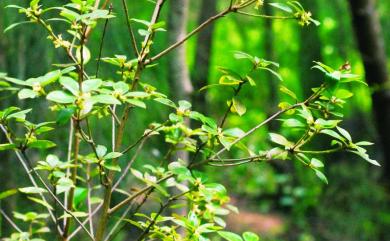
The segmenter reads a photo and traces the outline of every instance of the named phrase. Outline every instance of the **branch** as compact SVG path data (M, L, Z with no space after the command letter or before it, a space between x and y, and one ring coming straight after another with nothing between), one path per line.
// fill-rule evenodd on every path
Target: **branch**
M107 18L105 22L101 39L99 48L99 52L97 61L96 74L95 74L97 79L98 77L99 70L101 59L102 53L104 40L106 33L107 28L109 19ZM109 9L109 14L111 14L112 8L112 4ZM89 32L85 33L88 34L88 33Z
M229 7L227 9L211 17L189 33L187 35L177 42L173 44L158 54L152 57L145 61L145 64L149 64L159 59L173 50L181 45L194 35L201 31L203 29L210 24L216 20L223 17L227 14L231 12L236 10L234 6Z
M122 0L122 2L123 8L125 13L126 21L128 32L130 34L131 42L132 47L135 55L137 56L135 57L139 57L139 53L136 40L133 29L132 28L129 15L128 8L126 1L127 0Z
M236 13L247 16L263 18L270 19L282 20L293 19L297 19L297 17L293 16L276 16L268 15L258 14L254 14L246 12L241 11L237 11Z
M279 116L284 113L288 111L299 107L303 105L307 105L311 101L316 99L324 89L325 87L323 84L319 89L303 102L297 103L285 109L281 110L278 111L268 118L254 127L231 143L231 146L233 146L253 133L260 128L272 121ZM190 168L204 164L207 164L211 160L215 159L228 149L224 147L221 149L216 153L210 157L200 162L196 163L192 163L189 167Z
M90 239L94 241L94 238L88 230L83 224L71 211L67 209L64 205L51 190L40 175L31 165L31 163L28 158L25 152L23 150L22 154L24 159L26 160L30 167L30 169L29 171L34 173L47 191L54 200L59 204L62 209L74 219L75 219L77 223L81 226L88 235Z
M115 206L113 208L109 209L108 213L111 214L117 211L127 204L132 201L136 198L149 190L154 187L155 184L158 184L174 176L171 174L167 176L163 178L162 178L152 185L153 184L148 185L142 189L125 199Z
M8 222L9 222L12 227L20 233L24 232L12 221L12 220L4 211L3 209L0 209L0 215L1 213Z
M25 171L31 182L35 188L38 188L38 185L34 177L31 173L27 164L23 158L19 150L15 150L15 153L18 159L22 165ZM0 128L5 135L7 139L7 140L10 144L14 144L13 139L12 141L11 136L6 127L2 124L0 124ZM50 216L54 223L58 223L56 222L56 218L52 211L47 206L47 210L50 215ZM41 193L39 194L43 201L45 201L47 204L47 201L43 194ZM56 225L59 233L62 237L63 232L62 231L58 225Z

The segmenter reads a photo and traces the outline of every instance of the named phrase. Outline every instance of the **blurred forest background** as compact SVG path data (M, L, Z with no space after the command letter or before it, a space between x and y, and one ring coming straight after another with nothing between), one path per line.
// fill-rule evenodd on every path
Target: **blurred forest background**
M314 18L322 22L319 27L312 25L303 28L294 21L266 20L239 15L230 15L190 40L186 46L186 59L163 58L159 62L160 68L149 70L145 76L163 92L182 98L193 98L195 109L204 111L215 117L222 116L226 98L229 94L216 89L201 93L196 91L203 86L218 81L217 66L224 66L239 71L247 67L241 62L234 61L232 49L241 51L280 63L279 72L284 79L283 83L302 98L320 78L311 68L313 60L320 61L336 68L349 61L354 72L366 77L371 89L355 86L351 89L355 96L351 99L346 110L347 119L345 128L350 130L354 138L377 142L370 150L383 167L377 168L349 154L324 156L329 185L324 184L303 166L292 163L259 163L221 170L213 168L207 170L211 179L217 180L226 185L233 200L240 210L240 214L229 216L229 228L236 231L251 230L260 234L266 240L296 240L303 241L320 240L361 241L390 240L389 176L390 150L390 96L387 92L387 87L390 52L390 1L360 0L301 0L302 4L313 13ZM63 61L62 51L56 51L45 38L46 34L39 27L28 28L21 26L3 34L4 29L11 24L23 20L23 16L3 7L9 4L23 4L22 1L0 0L0 71L20 79L44 74L51 68L50 64ZM279 80L262 72L255 77L259 80L255 92L244 90L243 99L248 111L243 118L231 116L228 121L246 130L253 126L278 109L280 98L278 91ZM177 27L177 23L183 24L189 30L228 4L226 0L190 0L187 7L179 9L184 0L170 0L162 16L168 23L168 31ZM113 11L118 17L109 21L104 46L103 56L112 56L116 54L129 54L131 50L120 1L112 0ZM13 188L26 179L19 173L14 154L2 152L0 156L0 191ZM146 8L143 0L128 1L130 16L139 19L149 19L154 4ZM159 108L146 111L131 122L142 131L146 124L164 114L167 110ZM279 128L277 121L265 129L260 130L249 141L257 150L267 147L267 131ZM98 51L104 23L100 22L87 44L91 51ZM187 63L189 80L182 86L177 86L173 69L181 67ZM167 32L156 36L156 49L164 49L171 40ZM0 93L0 109L18 101L16 96L5 98L10 93ZM179 10L188 12L188 21L176 20L168 13ZM101 64L101 78L109 78L114 74L110 66ZM145 158L157 152L159 143L155 142L142 154ZM99 126L100 138L110 134L110 126ZM21 202L12 197L4 205L11 207ZM66 132L52 138L66 142ZM263 10L269 14L276 14L270 7L265 4ZM140 134L133 132L127 134L128 140ZM89 68L97 68L92 60ZM40 115L53 115L50 113L40 113ZM23 109L23 103L17 104ZM53 0L53 4L61 1Z

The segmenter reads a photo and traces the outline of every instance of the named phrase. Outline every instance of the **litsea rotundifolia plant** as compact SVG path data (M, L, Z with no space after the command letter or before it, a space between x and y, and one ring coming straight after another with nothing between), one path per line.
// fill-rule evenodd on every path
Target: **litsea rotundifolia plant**
M0 128L6 142L0 144L0 151L14 152L20 166L29 186L4 191L0 195L3 202L11 195L24 195L31 204L27 213L0 211L13 230L12 234L3 240L113 240L122 229L138 230L132 240L199 241L213 240L214 235L229 241L260 241L257 234L250 232L238 234L225 230L225 216L238 210L229 203L226 187L212 181L199 168L208 165L215 169L280 160L299 162L326 184L328 180L323 172L324 163L320 159L326 154L343 151L352 153L375 165L380 165L368 156L365 146L373 144L365 141L355 142L347 130L341 128L343 106L353 94L347 88L351 82L361 84L358 76L350 73L350 68L332 68L320 62L313 62L313 71L321 71L323 76L317 88L313 88L311 95L303 99L282 85L279 90L289 100L279 104L279 110L247 131L235 126L229 126L228 118L232 115L243 116L247 109L240 99L241 90L247 88L256 91L257 81L254 72L268 72L282 80L277 71L279 64L242 52L234 52L235 61L244 61L252 66L244 73L219 66L220 77L216 84L207 85L199 91L221 88L230 93L223 116L210 117L196 111L197 107L185 100L174 102L158 90L149 79L143 77L144 70L151 68L159 68L158 61L212 23L232 15L297 22L302 27L319 24L298 1L280 3L257 0L227 0L224 9L192 30L179 41L161 50L155 47L155 35L167 34L161 14L168 0L143 1L145 5L154 4L154 9L149 20L130 18L126 0L114 7L109 1L87 0L59 1L56 6L45 7L50 1L31 0L27 6L10 5L6 8L17 10L27 20L10 25L5 32L21 25L44 29L48 40L68 61L61 63L53 63L51 71L43 75L22 80L11 77L4 73L0 73L0 89L16 95L28 105L41 101L48 102L48 115L40 115L41 109L22 109L17 106L0 106ZM117 18L114 10L123 12L126 24L123 31L127 31L132 52L124 55L101 56L107 24ZM275 133L269 133L270 150L252 150L246 138L275 119L281 122L281 129L290 128L301 134L298 139ZM146 124L142 135L135 139L127 140L126 132L135 128L132 121L139 112L146 111L154 106L170 109L164 120L155 120ZM165 148L152 160L141 160L140 155L151 139L160 140ZM88 49L88 38L98 25L104 27L99 50ZM306 145L320 136L327 136L329 147L313 150ZM101 64L112 65L115 70L111 79L99 78L99 68ZM56 143L50 139L66 127L68 135L68 143ZM97 138L99 130L92 126L111 126L111 135ZM269 4L278 15L263 15L263 4ZM191 153L189 162L176 157L178 151ZM39 123L29 121L30 114L38 115ZM233 151L240 157L228 159L227 154ZM124 141L132 144L124 146Z

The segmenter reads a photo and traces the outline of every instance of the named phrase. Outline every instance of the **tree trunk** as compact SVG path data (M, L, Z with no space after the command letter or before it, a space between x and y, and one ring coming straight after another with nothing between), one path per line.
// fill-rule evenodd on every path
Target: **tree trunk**
M190 79L189 74L188 66L186 62L186 51L185 44L175 49L170 55L169 70L169 80L172 85L171 91L178 100L189 100L193 89ZM189 0L170 0L170 7L168 23L169 43L172 44L178 41L184 37L186 33L186 29L188 20L188 8Z
M375 114L376 122L376 126L382 146L384 157L383 166L384 164L384 178L388 188L390 185L390 148L387 147L390 143L390 94L389 90L386 90L385 85L389 84L388 73L386 62L386 57L385 53L384 40L382 36L380 22L375 7L375 0L349 0L352 17L352 22L354 29L358 46L363 60L366 80L369 85L375 88L375 90L372 94L373 110Z
M184 43L170 54L169 67L169 82L171 85L171 90L173 94L174 92L175 101L184 100L190 100L190 96L193 90L189 74L189 70L186 61L186 49ZM168 23L169 43L172 44L178 41L184 37L186 33L186 29L188 21L188 12L189 0L170 0L170 7ZM180 158L185 161L188 161L189 157L188 152L179 151L175 158ZM187 123L189 126L189 121Z
M212 42L214 29L214 24L210 24L210 25L198 34L196 46L197 46L195 59L195 63L194 70L192 74L192 80L194 87L195 91L193 94L193 103L200 112L204 113L208 113L206 101L205 92L199 92L198 90L208 84L210 62ZM201 3L200 13L198 23L198 25L207 20L211 16L215 15L216 11L217 0L202 0Z
M318 86L319 81L323 79L322 74L318 71L313 71L309 69L313 66L313 61L321 61L322 58L321 53L321 42L319 34L318 29L314 24L310 24L309 26L301 28L301 43L299 59L300 59L300 67L299 65L300 73L300 78L301 84L305 98L306 97L312 94L311 88ZM310 10L313 14L314 17L318 14L318 5L317 1L309 0L301 0L301 2L305 8Z
M188 66L186 62L186 50L185 45L182 45L170 54L170 61L168 65L169 71L169 81L171 85L171 91L176 101L183 100L190 100L193 89L190 78ZM172 44L178 41L184 37L186 33L186 29L188 21L188 12L189 0L170 0L170 6L168 23L169 43ZM176 161L179 159L183 160L185 163L189 163L189 152L185 151L178 151L171 157L172 161ZM187 211L186 206L177 211L182 215L185 216ZM186 118L185 124L190 127L190 120ZM173 189L174 194L179 194L179 191ZM175 148L181 148L179 145ZM184 230L180 231L184 233Z

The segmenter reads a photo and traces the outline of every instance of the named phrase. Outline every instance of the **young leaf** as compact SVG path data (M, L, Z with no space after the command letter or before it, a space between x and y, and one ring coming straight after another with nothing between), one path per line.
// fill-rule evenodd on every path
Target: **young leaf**
M100 94L102 95L96 95L91 97L91 100L95 102L104 104L113 105L119 105L122 103L114 97L115 96L104 94Z
M41 205L51 210L53 210L53 207L48 203L40 199L32 197L28 197L28 199Z
M270 3L268 4L276 8L286 12L288 13L292 13L293 11L289 6L283 3Z
M109 153L102 158L106 160L110 159L114 159L119 157L123 155L122 153L118 152L113 152Z
M4 191L0 193L0 200L4 199L17 193L17 189L9 189L11 190Z
M320 180L327 184L328 184L328 181L325 175L320 171L316 169L314 169L315 173Z
M244 115L246 112L246 107L239 101L235 98L233 98L233 101L232 112L235 112L240 116Z
M258 235L254 234L256 233L248 232L244 232L243 235L244 241L259 241L259 239Z
M49 93L46 98L51 101L62 104L68 104L73 103L76 99L75 97L68 94L63 91L53 91Z
M31 142L26 146L30 148L43 149L47 149L55 147L57 145L53 142L48 140L36 140L32 142Z
M291 147L292 145L293 144L289 141L283 136L279 134L274 133L270 133L270 135L271 141L277 144L287 147Z
M47 192L45 189L37 187L27 187L23 188L19 188L18 190L23 193L28 194L38 194L42 193Z
M37 92L34 91L30 89L23 89L18 92L18 98L21 99L34 98L38 95Z
M17 146L14 144L10 144L6 143L8 144L0 144L0 151L9 150L15 149Z
M66 76L62 76L59 81L62 86L73 94L73 95L77 96L79 93L79 86L78 82L71 78Z
M99 158L103 158L106 154L107 153L107 149L106 147L102 145L98 145L96 148L97 155Z
M228 241L243 241L243 239L238 235L234 233L226 231L220 231L218 232L217 232L221 237Z
M102 80L98 79L89 79L82 82L82 91L85 92L89 92L97 90L102 84Z

